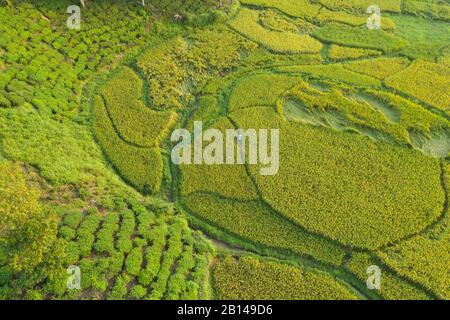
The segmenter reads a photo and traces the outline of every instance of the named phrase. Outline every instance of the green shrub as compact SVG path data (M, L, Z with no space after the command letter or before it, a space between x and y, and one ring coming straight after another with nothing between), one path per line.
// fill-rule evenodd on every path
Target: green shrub
M74 240L76 236L76 231L73 229L67 226L61 226L58 231L58 235L69 241Z
M311 18L317 15L318 11L319 13L320 6L316 4L312 4L310 1L304 0L298 0L294 2L287 0L242 0L241 3L249 5L258 6L276 9L288 15L298 17L302 17Z
M137 299L142 299L147 293L147 289L144 287L140 285L135 285L131 290L130 295L132 298Z
M380 266L382 274L380 293L385 299L392 300L428 300L429 296L412 285L400 278L383 266ZM353 272L361 281L366 281L368 276L367 271L368 267L374 265L379 265L376 259L372 258L369 254L363 253L354 253L346 266L346 268Z
M163 298L165 293L172 270L172 266L179 257L182 252L183 243L181 241L181 233L183 226L179 223L175 222L175 224L171 226L170 232L170 236L168 242L168 246L162 257L160 268L156 279L152 286L152 290L150 294L149 298L153 300L159 300Z
M145 254L145 268L142 269L138 277L139 283L144 286L149 286L153 282L159 271L160 267L160 262L163 251L166 244L166 237L168 234L168 228L164 223L153 228L152 229L150 235L152 244L146 249Z
M178 261L177 269L171 276L168 282L167 295L167 299L172 300L178 300L181 298L181 294L186 290L186 283L185 279L189 274L190 270L195 267L195 262L193 258L193 248L190 244L190 246L186 246Z
M108 299L111 300L120 300L126 298L126 297L128 290L128 285L131 280L130 276L126 274L122 274L117 277L115 283L112 288L110 294L109 292Z
M63 221L64 224L74 229L78 228L78 227L81 222L83 218L83 213L80 211L82 210L74 210L69 212L64 216Z
M2 107L7 108L12 106L11 101L7 99L6 94L0 93L0 107Z
M54 212L40 203L41 190L29 182L32 178L31 174L26 174L24 169L19 163L15 163L8 161L0 161L0 223L1 227L0 238L0 264L6 268L10 268L14 273L29 272L41 264L52 247L56 239L56 234L57 220Z

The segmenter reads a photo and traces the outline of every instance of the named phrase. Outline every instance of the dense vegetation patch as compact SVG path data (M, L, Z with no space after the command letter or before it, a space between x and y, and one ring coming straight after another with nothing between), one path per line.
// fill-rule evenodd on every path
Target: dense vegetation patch
M49 2L38 1L35 7L25 2L12 6L0 6L0 31L2 35L0 46L2 52L0 61L5 64L0 75L0 107L20 106L26 103L31 104L45 114L64 114L72 117L76 114L83 81L101 68L114 62L116 55L130 47L143 43L147 13L136 5L129 6L128 2L120 1L117 5L111 6L105 2L91 2L92 10L83 11L83 32L66 28L68 2L64 1Z
M365 74L376 78L381 80L385 79L390 76L395 74L406 68L409 64L409 60L402 58L380 58L378 59L364 60L351 63L345 66L348 69L356 72Z
M262 45L272 51L280 53L314 53L319 52L322 48L321 43L308 35L288 32L278 32L269 30L258 24L258 20L259 16L258 12L246 9L241 9L236 17L230 22L230 26L237 31L252 40Z
M379 51L367 49L362 49L349 47L345 47L336 45L331 45L329 52L329 58L332 60L338 61L340 60L355 59L363 57L372 56L376 56L381 54Z
M258 299L263 300L267 299L306 300L324 299L331 300L352 300L358 298L356 294L330 276L315 270L304 270L295 266L275 261L259 259L251 256L235 257L227 256L216 261L214 269L214 283L217 290L218 297L221 299L242 299L247 300Z
M374 248L394 242L409 234L419 231L427 226L440 214L444 201L444 196L439 177L439 163L421 153L384 143L374 143L366 138L349 133L339 133L279 120L273 111L253 108L232 113L233 119L243 128L280 127L280 155L281 163L279 173L274 176L259 176L256 166L250 166L250 170L265 200L293 221L312 231L321 233L348 245L367 248ZM357 151L364 149L364 153Z
M425 102L439 109L446 111L450 108L450 94L448 89L450 86L450 81L449 77L450 71L448 67L438 64L418 60L405 70L397 73L386 80L386 84L402 92L404 92Z
M24 169L19 164L6 161L0 161L0 210L1 214L0 221L0 264L2 269L7 272L14 272L29 271L38 265L43 261L45 255L51 247L55 238L56 224L56 220L53 212L41 205L39 201L40 191L27 180L28 176L24 173Z
M166 136L170 128L176 120L176 114L172 112L160 112L152 110L144 105L140 99L142 94L142 80L130 69L124 68L112 79L104 87L101 93L112 121L118 133L126 142L143 147L158 147L162 139Z
M0 299L158 299L241 298L350 299L355 298L424 299L449 297L448 158L450 147L448 80L450 62L448 4L432 0L378 1L382 13L381 30L366 29L368 1L319 0L163 1L87 1L82 11L82 30L66 29L68 0L0 1L0 240ZM202 121L205 129L270 128L280 129L280 170L276 176L260 176L259 165L176 165L170 162L172 128L192 129L195 121ZM378 265L382 271L382 290L368 291L366 284L368 265ZM68 265L81 267L81 290L67 289ZM216 240L217 255L200 232L192 231L186 221Z
M329 23L314 31L313 35L322 41L361 48L374 49L378 49L384 52L390 52L401 49L407 45L407 42L401 38L383 30L377 30L373 32L364 26L358 27L353 27L343 24L333 23Z
M334 265L339 265L345 253L339 247L320 238L307 233L271 210L266 206L257 201L244 201L232 198L228 199L205 193L194 193L183 199L183 203L189 211L193 212L197 216L209 223L245 241L258 246L263 250L272 248L311 258Z
M403 276L418 282L427 288L441 299L448 299L450 291L448 268L450 261L450 257L448 253L448 249L450 242L450 223L448 207L446 207L439 220L433 227L418 235L382 252L379 253L380 258L397 272ZM450 179L450 166L446 161L443 165L443 178L448 189Z
M128 182L139 190L148 193L153 193L159 191L162 178L163 165L162 158L159 147L146 148L135 146L126 142L119 137L114 129L113 124L107 112L105 104L101 96L96 96L93 107L93 119L94 117L93 131L96 138L106 155L121 176Z

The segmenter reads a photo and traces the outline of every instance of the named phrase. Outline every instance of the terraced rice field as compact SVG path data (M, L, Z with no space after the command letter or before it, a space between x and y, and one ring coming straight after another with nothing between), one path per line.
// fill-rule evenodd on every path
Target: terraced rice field
M5 213L0 231L0 299L10 299L450 299L450 219L448 208L450 133L450 4L425 0L376 1L381 10L381 29L367 29L367 7L374 3L363 0L240 0L218 5L213 1L153 1L145 7L123 0L109 6L124 18L109 22L103 10L107 4L88 3L85 26L78 32L64 30L66 0L0 3L0 81L0 173L0 207ZM263 164L174 164L171 159L173 129L193 130L195 121L202 121L204 127L223 134L232 129L279 129L280 160L278 174L266 176L259 174ZM66 288L68 266L79 266L83 274L80 290ZM382 286L378 291L367 287L367 268L373 264L381 268ZM34 234L31 238L18 233L24 224L23 216L34 210L37 228L23 231ZM22 246L35 246L42 242L39 253L26 260L16 250Z

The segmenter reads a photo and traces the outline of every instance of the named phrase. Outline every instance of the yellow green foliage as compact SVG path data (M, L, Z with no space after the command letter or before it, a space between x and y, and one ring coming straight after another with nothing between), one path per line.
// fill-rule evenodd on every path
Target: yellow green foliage
M346 93L335 88L328 92L323 92L313 88L309 85L305 83L301 83L288 93L283 104L283 114L290 120L298 120L315 125L320 125L340 131L354 131L374 139L375 140L384 140L400 142L409 142L409 132L394 122L398 116L393 111L392 118L390 113L386 113L391 110L384 110L380 111L369 104L355 100L350 97L345 97Z
M268 209L260 201L241 201L234 199L228 199L211 195L197 193L183 198L183 202L192 213L211 224L237 237L253 244L267 248L275 248L279 250L284 251L303 256L310 256L317 260L335 265L339 265L344 257L344 253L339 247L334 244L305 232Z
M444 66L450 67L450 55L444 55L440 57L438 58L440 59L438 59L440 63L446 65Z
M371 77L353 72L346 69L340 64L329 64L331 65L294 66L278 67L277 70L288 73L301 73L312 74L321 78L326 78L336 80L342 82L359 86L365 86L380 87L381 83L380 81Z
M208 267L211 250L208 244L195 232L189 228L184 218L167 208L159 208L157 213L148 210L134 200L128 202L128 198L125 203L133 209L119 212L110 212L85 214L80 211L77 219L80 227L72 229L76 235L73 240L64 242L65 255L59 256L60 262L57 266L58 276L43 280L46 288L46 293L50 298L97 299L104 297L111 299L209 299L209 292L204 291L205 275ZM67 266L72 264L79 266L82 270L81 290L67 290ZM67 221L75 220L72 214L66 214L62 228L68 228ZM133 285L141 286L138 291L132 289Z
M387 269L370 256L368 253L357 252L352 254L351 259L346 263L346 268L356 275L360 280L365 282L369 276L367 272L368 267L376 264L381 270L381 287L378 292L386 299L391 300L427 300L431 298L428 295L407 282L403 280Z
M378 252L378 256L387 264L397 272L407 278L411 279L420 283L436 294L441 299L450 299L450 276L449 272L450 258L449 250L450 244L450 218L448 208L446 210L438 221L433 227L418 235L393 246ZM447 188L450 184L450 165L446 162L443 166L443 174Z
M192 131L195 120L196 121L202 121L204 127L207 127L211 122L215 120L215 118L220 117L221 109L218 102L216 97L213 95L206 94L198 97L198 107L192 115L192 116L187 123L185 127Z
M409 60L405 58L378 58L376 59L370 59L361 61L357 61L349 63L344 65L347 69L360 73L365 74L378 79L382 80L392 75L396 74L410 65L409 64Z
M178 109L192 97L192 87L207 80L213 76L217 76L230 69L240 61L241 51L254 49L255 44L231 32L222 26L215 29L200 31L185 38L177 37L149 49L139 58L137 65L144 72L149 84L149 98L153 106L159 109Z
M445 48L450 42L450 24L446 22L419 16L414 16L406 14L400 15L392 15L390 18L395 21L396 26L395 35L407 40L408 44L406 47L401 49L401 55L403 55L413 59L421 59L434 62L445 50Z
M320 233L349 246L373 249L399 240L408 235L422 230L438 217L444 203L444 192L440 182L438 161L424 155L417 151L382 142L376 143L364 137L355 134L308 126L300 123L283 121L269 108L250 108L233 112L232 119L242 128L280 128L280 158L282 162L278 174L273 176L260 176L258 166L250 166L249 168L263 197L273 208L300 225L311 231Z
M215 193L229 197L233 197L241 199L254 199L258 197L257 192L252 182L247 176L243 165L205 164L192 164L190 165L180 165L181 180L180 191L182 196L186 196L194 192L199 191ZM227 118L223 118L210 127L220 130L225 137L225 129L234 129L234 127ZM223 150L225 150L225 145L226 141L223 141ZM203 143L204 149L208 143ZM194 156L192 152L192 157Z
M20 168L19 164L15 164L5 161L0 161L0 195L0 206L2 214L0 216L1 221L0 228L0 235L2 235L2 239L10 233L15 231L19 227L25 224L33 215L35 213L41 210L39 202L39 191L35 188L33 188L27 184L23 170Z
M348 47L346 47L335 45L331 45L329 51L329 58L332 60L337 61L351 59L357 59L363 57L372 56L376 56L381 55L381 52L376 50L364 49Z
M218 298L307 299L358 299L359 294L344 283L348 281L369 298L406 299L450 298L450 218L448 210L450 127L446 114L450 109L449 0L250 0L230 1L150 1L152 15L166 18L153 21L138 2L109 1L91 2L83 12L82 32L66 32L66 0L0 1L0 299L188 299L209 298L209 280L216 286ZM202 120L205 128L280 129L280 170L276 176L261 176L261 165L179 165L169 163L170 147L163 142L178 119L178 126L192 129L194 121ZM194 225L216 239L265 256L290 258L291 262L247 256L210 259L211 250L199 231L193 232L182 217L184 208ZM366 292L367 266L376 264L382 268L381 291ZM78 265L82 271L82 290L67 290L67 266ZM382 13L382 30L367 30L368 6L379 5ZM147 196L148 192L173 199L174 205ZM144 198L123 184L122 179L144 194ZM387 57L360 61L384 53ZM298 258L306 263L303 267L292 261ZM183 18L173 22L175 13Z
M401 115L398 123L406 130L410 132L413 130L421 132L428 136L433 132L433 130L445 129L450 127L449 121L427 110L421 106L406 99L398 96L389 92L372 90L368 89L366 92L372 95L393 109L399 111Z
M408 68L393 75L385 80L386 85L423 101L439 109L446 111L450 108L450 69L444 65L418 60L411 64Z
M96 96L93 107L93 131L96 138L103 150L106 156L124 179L139 190L152 193L159 191L161 183L163 167L162 158L159 148L144 148L134 146L122 140L117 134L109 117L103 101L100 96Z
M0 264L10 266L14 271L18 272L23 270L30 271L43 261L45 255L48 251L56 238L56 229L57 225L55 217L46 209L41 206L39 199L41 195L38 189L26 181L27 177L19 164L15 164L7 161L0 161L0 251L6 255L0 255Z
M353 15L346 12L340 11L331 11L325 8L323 8L320 12L316 18L321 22L323 23L332 22L338 22L347 24L353 26L360 26L366 23L367 17Z
M188 41L193 42L193 46L186 52L186 62L190 67L190 76L197 80L201 80L203 74L208 72L214 75L221 73L234 67L241 58L242 51L247 50L254 50L255 44L233 33L227 28L221 27L213 30L205 30L197 32L189 37Z
M343 10L351 12L366 13L368 7L374 4L374 2L370 0L320 0L320 3L326 7L335 11L338 10ZM380 8L383 11L395 12L399 13L401 10L401 0L379 0L375 2Z
M442 299L449 299L450 295L450 277L448 273L448 267L450 263L450 259L448 249L450 245L450 235L448 231L449 226L448 221L445 227L447 231L438 236L432 234L433 232L428 233L403 242L378 254L382 258L383 262L387 264L400 274L406 277L414 280L422 284L435 293Z
M323 57L320 53L314 54L305 54L283 55L277 54L272 52L262 47L260 47L251 53L245 58L245 63L255 67L266 66L264 67L271 66L290 65L315 64L319 64L323 63Z
M313 88L306 83L300 82L295 88L286 94L284 100L278 102L277 106L279 113L284 115L287 119L330 128L340 131L353 131L377 141L387 141L396 142L402 145L408 144L428 155L439 158L446 158L450 150L450 143L449 122L416 104L390 93L367 89L362 92L355 92L351 89L344 87L340 89L334 87L330 90L321 91ZM325 84L323 81L318 84Z
M229 22L229 24L233 29L270 50L281 53L314 53L319 52L322 48L322 44L318 41L306 34L302 34L285 32L276 32L265 28L258 23L259 17L259 12L243 8L242 8L234 19Z
M297 21L290 20L287 18L278 14L273 10L268 10L261 13L260 18L260 22L262 26L268 29L278 32L286 32L295 33L299 32L300 27Z
M348 25L337 23L330 22L314 30L312 35L322 41L348 46L355 47L373 49L379 49L387 53L396 51L407 46L408 42L394 34L392 34L383 30L370 30L365 26L353 27Z
M394 21L389 18L383 17L382 15L381 20L381 29L383 30L392 31L396 29L396 25Z
M328 274L319 271L315 269L309 270L304 270L297 266L271 260L265 260L250 256L235 257L229 256L215 260L213 275L213 279L217 295L219 299L231 300L264 300L268 299L277 300L315 300L319 299L334 300L355 300L359 297L347 287Z
M438 62L448 67L450 67L450 47L446 47L443 51L442 49L441 55L438 59Z
M149 85L149 98L153 106L158 109L165 109L180 108L183 100L183 92L182 87L188 76L187 72L179 62L179 56L183 55L186 48L186 43L180 38L175 38L174 40L168 41L146 51L139 59L137 64L147 77Z
M278 98L285 92L291 88L301 80L298 76L294 76L278 74L256 74L241 79L234 88L230 96L228 108L230 112L252 106L274 106Z
M146 107L140 99L142 91L142 81L130 68L123 68L104 86L101 92L111 119L118 133L126 142L143 147L158 147L161 141L167 134L169 129L174 123L176 119L176 113L169 111L155 111Z
M276 9L290 16L299 17L304 17L311 18L317 15L318 11L319 13L320 6L316 4L312 4L309 0L298 0L294 1L288 0L241 0L240 2L243 4L258 6L268 8Z
M93 139L89 128L71 121L56 121L35 111L8 109L1 109L0 124L0 138L2 142L2 150L8 159L25 162L39 169L40 175L54 185L72 184L77 185L92 180L92 175L105 178L109 186L117 186L119 180L110 170L106 169L102 160L101 152Z

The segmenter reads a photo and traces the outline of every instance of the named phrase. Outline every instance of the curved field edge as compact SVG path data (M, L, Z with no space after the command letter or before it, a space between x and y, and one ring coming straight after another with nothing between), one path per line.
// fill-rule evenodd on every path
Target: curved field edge
M211 226L208 226L203 223L201 224L204 225L200 228L206 230L210 230L211 228ZM231 242L231 241L228 236L224 235L223 234L223 239L227 241L227 242ZM242 240L240 240L236 242L238 243L238 244L242 245ZM216 230L215 232L221 233L224 234L223 233ZM408 286L408 284L405 284L405 286ZM236 241L237 240L233 240L235 243ZM209 224L211 223L210 221ZM196 215L195 213L194 215ZM248 247L248 244L247 245Z
M430 225L430 227L431 227L431 226Z
M271 259L263 259L252 256L239 255L241 256L231 256L219 257L214 260L212 267L213 271L212 276L216 294L219 299L245 299L243 300L254 299L263 300L268 299L277 300L281 299L300 300L318 299L323 298L329 300L351 300L358 299L359 295L344 284L337 281L332 277L315 269L304 269L292 264L284 263Z

